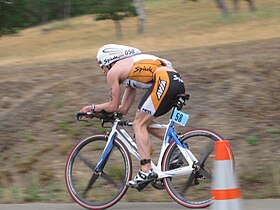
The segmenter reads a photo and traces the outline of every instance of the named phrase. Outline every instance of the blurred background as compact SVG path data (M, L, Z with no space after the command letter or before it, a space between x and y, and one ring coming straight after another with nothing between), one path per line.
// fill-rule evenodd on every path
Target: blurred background
M103 131L98 121L86 123L76 122L75 115L82 106L93 103L105 102L109 97L109 90L106 84L106 79L95 60L96 52L102 44L112 43L129 45L139 48L145 53L150 53L172 61L174 67L182 76L191 99L184 109L190 116L187 128L179 127L180 130L202 127L215 131L231 142L235 158L238 177L244 198L280 198L280 129L279 125L280 119L280 81L280 4L279 0L122 0L39 0L0 0L0 191L0 203L37 201L52 202L71 202L64 181L64 170L66 159L72 148L78 141L94 133ZM171 201L167 192L146 188L146 192L154 192L149 195L130 190L121 201ZM136 101L126 118L133 119L137 105ZM160 142L152 140L153 148L158 148ZM143 96L140 90L137 100ZM159 119L164 122L166 117Z

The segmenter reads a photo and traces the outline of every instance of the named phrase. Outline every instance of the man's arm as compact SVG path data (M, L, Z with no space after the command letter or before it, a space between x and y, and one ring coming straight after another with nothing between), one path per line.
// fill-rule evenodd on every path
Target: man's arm
M117 112L119 107L120 101L120 85L119 80L117 75L111 74L110 75L110 71L107 76L107 80L108 84L111 89L111 100L108 102L101 104L96 104L94 110L94 111L99 112L103 110L107 111L108 112Z
M127 77L129 73L133 63L133 61L130 57L126 59L118 61L115 65L114 63L113 67L110 70L105 72L107 77L107 82L111 90L111 96L110 101L100 104L90 105L86 106L81 109L82 112L89 112L94 110L95 112L99 112L103 110L107 111L108 112L115 112L119 111L120 99L121 90L120 85ZM134 98L126 96L126 100L130 100L129 101L128 105L125 101L125 103L122 103L126 106L120 109L125 111L123 112L127 112L132 103L134 99ZM130 94L135 94L132 90Z
M117 110L123 114L127 114L129 110L135 99L136 93L136 89L130 87L126 87L122 98L121 105L119 106L119 110Z

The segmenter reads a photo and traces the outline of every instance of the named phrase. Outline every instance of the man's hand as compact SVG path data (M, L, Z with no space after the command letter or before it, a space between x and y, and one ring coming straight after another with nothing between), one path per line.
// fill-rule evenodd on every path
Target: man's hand
M79 111L81 112L94 112L95 106L93 103L92 105L88 105L84 107Z

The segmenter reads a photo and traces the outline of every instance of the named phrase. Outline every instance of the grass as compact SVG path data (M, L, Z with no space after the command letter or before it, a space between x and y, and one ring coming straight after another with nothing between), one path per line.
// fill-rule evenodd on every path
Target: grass
M269 197L270 198L278 198L280 195L280 184L279 180L280 174L280 170L279 166L276 165L267 167L267 170L263 171L254 166L252 167L255 168L248 173L242 175L241 184L241 189L243 189L243 197L251 199L260 199Z
M69 154L73 147L74 147L75 143L76 142L71 141L71 139L67 138L63 137L65 138L59 140L59 146L58 144L59 152L60 154L64 156Z
M24 201L28 202L33 201L33 202L36 201L40 201L42 200L41 193L41 187L40 189L39 183L37 177L34 177L30 185L25 189L25 192Z
M42 31L47 32L45 33L57 30L61 30L70 29L73 27L72 25L66 22L56 22L52 24L45 28L42 28Z
M38 155L37 157L36 153L31 153L21 159L16 163L17 172L21 174L27 173L31 171L32 167L38 160Z
M249 144L254 146L258 145L258 138L255 136L248 136L248 138L247 136L245 140L249 143Z
M11 183L9 187L0 187L0 199L1 203L11 203L18 202L16 203L27 202L31 202L38 201L36 202L45 201L53 202L64 201L72 201L67 191L64 183L60 182L58 183L54 181L50 183L46 184L46 179L50 179L48 177L54 178L53 174L49 173L49 172L45 172L43 181L41 173L33 173L31 181L26 187L19 187L17 183ZM46 168L47 171L49 170Z
M61 132L66 138L70 138L77 137L80 135L82 130L88 130L89 127L92 128L94 133L102 133L107 132L105 131L109 129L103 128L101 127L101 123L97 121L83 122L82 121L80 125L77 125L76 121L75 123L72 118L65 118L58 120L56 128L53 130L56 131Z
M267 133L272 134L280 134L280 129L271 128L267 128L266 131Z
M38 175L40 183L46 186L47 185L52 183L53 182L54 182L55 177L55 173L54 169L50 166L46 166L48 165L41 167L39 170L39 175Z
M133 45L140 48L144 51L164 50L168 49L170 50L226 43L236 42L275 37L280 36L279 19L280 21L279 6L276 0L263 1L257 0L256 3L258 10L254 13L249 13L243 9L239 14L233 14L229 19L225 20L221 15L213 1L202 1L198 3L189 2L185 4L178 0L174 1L162 0L160 5L157 1L146 1L147 22L145 34L137 34L137 19L133 18L127 19L122 22L123 34L123 39L119 39L115 37L114 24L111 20L103 21L94 21L93 16L83 16L64 21L59 21L29 29L20 32L18 36L12 36L2 37L0 40L1 49L0 54L0 65L16 65L20 64L44 62L52 60L66 60L86 58L92 58L100 45L110 42L115 42L123 44ZM46 28L50 31L47 33L41 32Z
M56 128L55 127L54 131L59 131L61 132L68 137L75 137L79 135L80 133L80 129L78 129L74 122L72 118L70 118L66 117L68 118L63 118L58 120Z
M33 142L36 141L36 135L30 130L26 131L24 131L22 135L24 139L25 139L29 142Z
M0 189L3 188L5 188L9 186L9 184L13 181L11 180L12 172L10 170L3 168L1 169L0 170L0 187L1 185Z
M42 155L50 151L54 148L54 145L48 144L44 144L38 149L34 147L34 149L33 151L26 154L22 153L21 155L17 154L14 154L14 156L17 160L15 164L15 167L18 173L21 174L25 174L31 172L34 166L39 160Z
M271 168L272 174L273 185L275 188L275 190L276 194L280 195L280 168L279 166L275 166Z

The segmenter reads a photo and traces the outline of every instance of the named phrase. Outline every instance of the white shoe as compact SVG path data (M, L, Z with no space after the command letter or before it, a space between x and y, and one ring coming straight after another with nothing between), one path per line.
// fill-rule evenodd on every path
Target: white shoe
M151 170L148 171L150 172L144 172L140 170L139 170L137 174L134 178L134 179L129 181L128 184L128 186L132 187L136 186L141 183L145 183L144 182L152 180L157 178L157 174L155 173Z

